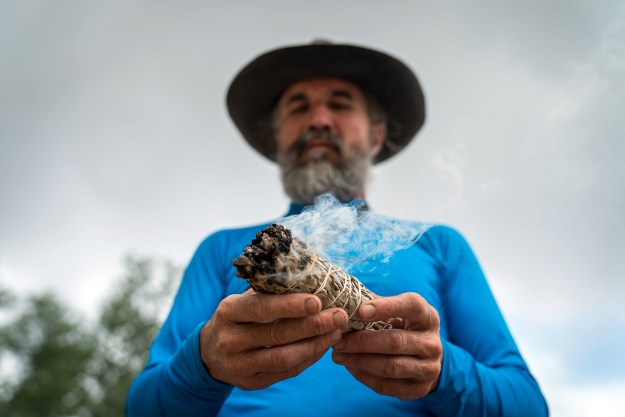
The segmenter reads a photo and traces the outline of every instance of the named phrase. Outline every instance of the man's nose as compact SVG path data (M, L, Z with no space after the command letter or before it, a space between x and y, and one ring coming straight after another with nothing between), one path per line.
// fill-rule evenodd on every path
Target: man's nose
M328 108L322 105L317 106L313 107L310 117L308 125L308 129L326 129L331 130L333 122L332 121L332 115Z

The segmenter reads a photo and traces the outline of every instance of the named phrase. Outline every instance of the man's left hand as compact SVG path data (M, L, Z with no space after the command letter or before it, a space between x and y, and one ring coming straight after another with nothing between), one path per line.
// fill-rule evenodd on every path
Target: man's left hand
M333 346L333 360L342 365L358 380L380 394L396 397L403 400L411 400L423 397L435 389L439 381L442 359L442 346L440 338L440 323L437 311L422 297L415 293L406 293L396 296L375 299L362 304L359 313L365 321L390 321L394 329L374 331L363 331L345 334L340 342Z

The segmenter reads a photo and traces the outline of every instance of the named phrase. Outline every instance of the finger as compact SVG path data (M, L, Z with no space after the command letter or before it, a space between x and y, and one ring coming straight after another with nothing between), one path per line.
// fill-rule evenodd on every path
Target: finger
M345 334L340 342L334 345L333 349L338 352L345 353L373 353L393 355L405 355L416 356L422 358L434 358L439 357L442 353L442 347L439 337L430 333L424 333L407 330L393 329L388 330L356 332Z
M239 351L264 346L270 346L275 347L290 344L297 341L321 335L327 334L341 328L347 324L348 318L347 313L343 310L339 308L332 308L320 312L312 316L301 318L288 318L276 320L269 322L234 328L231 332L232 337L235 338L240 346Z
M262 294L251 292L245 292L244 294L232 295L224 299L220 305L219 311L224 319L234 323L266 322L280 318L284 318L305 317L316 313L321 310L321 302L318 297L308 294L290 294L276 295Z
M290 369L284 371L272 372L268 372L265 374L271 377L278 381L294 377L298 375L306 369L318 361L325 353L327 349L315 356L305 361L300 363L294 367Z
M436 361L430 360L420 360L410 356L396 355L364 354L346 354L333 352L332 357L334 362L350 369L359 370L379 377L388 378L406 379L408 378L423 381L430 381L438 377L440 368L438 366Z
M426 396L432 389L432 385L428 382L422 381L418 381L411 379L396 379L380 377L360 370L347 368L348 372L359 381L381 395L397 397L402 400L413 400Z
M297 369L302 363L307 363L314 358L320 357L335 343L341 338L341 333L338 329L331 333L300 341L284 346L263 349L259 349L249 352L249 361L255 364L255 368L257 372L265 372L280 373L289 372L293 369Z
M426 329L438 327L438 315L435 309L421 296L415 293L406 293L396 296L379 298L363 303L359 312L364 321L383 321L399 317L410 321L410 326L415 329Z
M260 372L253 376L245 379L242 383L236 385L239 386L237 387L249 390L257 390L265 388L275 383L298 375L320 359L324 355L322 353L305 361L290 369L282 371L272 372Z
M334 332L291 345L275 348L262 347L242 352L231 352L231 346L224 346L224 340L222 336L216 346L211 352L224 351L230 352L225 356L221 355L214 361L206 360L205 362L213 378L240 387L249 385L249 389L260 382L256 380L260 374L269 372L286 374L293 373L295 369L301 371L302 364L309 363L322 355L328 350L329 346L341 338L342 332L338 329ZM227 338L228 343L236 342L236 338Z

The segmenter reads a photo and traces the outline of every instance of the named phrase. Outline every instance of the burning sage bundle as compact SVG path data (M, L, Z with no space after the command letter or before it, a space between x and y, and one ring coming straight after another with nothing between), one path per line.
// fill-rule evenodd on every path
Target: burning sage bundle
M273 224L258 233L252 243L244 248L243 252L233 263L237 270L237 276L246 279L252 288L259 293L273 294L302 293L316 294L322 302L322 308L339 307L347 312L349 319L348 324L341 329L343 333L360 330L376 330L390 328L390 324L383 322L364 322L357 312L362 303L373 298L372 293L357 279L308 249L303 241L293 236L290 230L278 224Z

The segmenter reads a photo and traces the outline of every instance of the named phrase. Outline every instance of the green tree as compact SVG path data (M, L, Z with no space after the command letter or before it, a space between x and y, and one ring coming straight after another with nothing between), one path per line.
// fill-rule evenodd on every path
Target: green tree
M142 369L147 359L148 348L159 329L172 296L174 284L180 270L167 261L158 266L152 259L127 257L126 262L126 276L102 310L95 332L99 344L94 356L89 374L97 389L90 407L92 417L105 417L122 414L127 392L133 379Z
M8 399L0 403L0 415L21 417L62 416L76 415L89 397L82 384L94 347L94 338L79 324L79 320L68 311L53 294L47 293L29 298L23 311L14 321L0 330L0 348L3 355L12 357L19 365L19 382L15 384L5 383L2 387L2 398Z
M144 367L149 346L160 326L170 302L180 269L167 262L157 262L149 258L127 257L125 261L126 273L114 291L106 300L95 323L85 323L84 319L73 313L52 293L33 296L20 302L5 289L0 288L0 309L12 311L13 319L0 327L0 360L9 360L17 365L12 378L5 379L0 375L0 415L14 417L87 417L122 416L126 395L132 379Z

